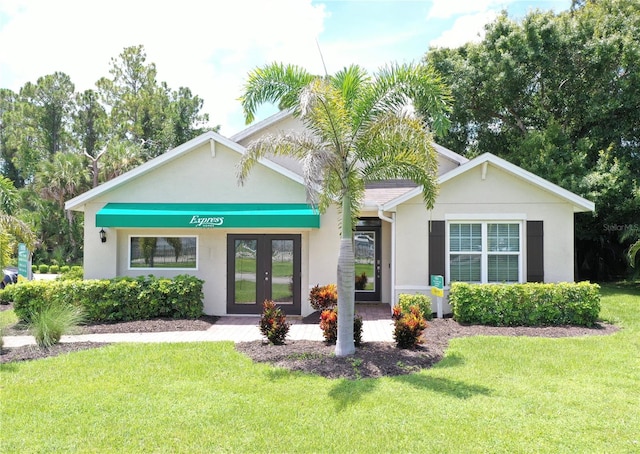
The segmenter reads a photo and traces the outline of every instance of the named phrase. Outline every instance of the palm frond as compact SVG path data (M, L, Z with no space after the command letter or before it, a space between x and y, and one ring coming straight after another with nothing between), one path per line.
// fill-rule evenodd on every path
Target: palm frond
M0 175L0 210L8 214L12 214L15 209L17 205L16 201L17 199L17 190L14 185L11 179Z
M425 111L424 121L437 135L441 135L448 129L450 121L447 116L451 109L451 96L450 91L433 68L422 64L409 64L399 65L395 64L382 67L375 76L374 81L355 107L358 120L358 128L366 128L368 123L375 120L378 116L405 111L408 106L414 106L416 114Z
M383 118L379 118L378 122L371 124L365 135L367 139L362 141L357 148L358 159L362 164L361 170L362 178L369 181L399 178L412 180L423 188L423 198L427 208L433 208L437 191L437 173L438 165L431 134L425 129L419 119L406 116L398 116L389 113Z
M36 237L30 228L26 223L15 217L4 213L0 213L0 230L5 233L11 235L26 245L28 249L33 250L36 242Z
M265 103L276 103L282 108L294 108L297 104L299 91L316 77L312 75L302 68L295 65L285 65L281 63L273 63L256 69L249 73L247 81L244 86L244 95L239 98L243 108L246 124L252 123L255 119L255 114L258 108Z

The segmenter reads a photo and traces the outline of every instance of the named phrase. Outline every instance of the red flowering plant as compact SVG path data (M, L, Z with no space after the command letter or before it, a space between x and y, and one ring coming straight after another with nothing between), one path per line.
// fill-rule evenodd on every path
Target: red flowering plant
M427 322L424 318L420 309L418 306L411 306L408 311L403 310L400 306L396 305L393 309L392 317L394 321L394 331L393 335L397 345L400 348L414 348L423 341L421 338L424 330L427 326Z
M335 343L337 340L337 309L329 309L322 311L320 318L320 327L323 332L323 336L328 343ZM354 342L356 346L360 346L362 342L362 337L363 321L361 316L355 314L354 321Z
M327 284L329 285L321 286L317 285L312 288L309 295L309 300L313 309L320 311L328 309L333 309L337 304L337 286L334 284Z
M274 345L280 345L284 344L286 336L290 328L290 324L286 322L286 316L282 310L272 301L266 300L263 304L263 311L261 316L259 325L261 333Z

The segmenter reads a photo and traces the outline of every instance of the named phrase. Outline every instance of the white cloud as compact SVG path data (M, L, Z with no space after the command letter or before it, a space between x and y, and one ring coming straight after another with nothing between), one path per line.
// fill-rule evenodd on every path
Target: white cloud
M27 82L59 70L69 75L79 91L94 87L99 77L108 76L110 59L118 56L125 47L142 44L146 50L148 63L156 63L159 79L175 89L184 85L205 100L205 111L210 114L212 124L223 124L223 133L230 134L240 108L237 100L245 77L253 67L273 61L297 63L311 69L318 66L315 39L322 32L325 15L324 5L314 6L310 0L279 0L268 2L260 0L238 0L223 3L188 0L155 3L121 0L104 3L75 0L44 1L26 0L20 3L0 1L0 68L1 86L17 91Z
M485 33L484 26L494 20L498 14L494 11L488 11L471 15L462 16L455 20L452 27L444 32L438 37L429 42L431 47L445 47L452 48L461 46L468 42L480 42L484 37Z

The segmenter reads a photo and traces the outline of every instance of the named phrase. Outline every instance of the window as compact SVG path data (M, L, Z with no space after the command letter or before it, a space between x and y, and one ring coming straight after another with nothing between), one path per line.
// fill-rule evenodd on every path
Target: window
M193 236L179 236L169 237L147 236L130 236L129 265L130 269L154 269L158 268L167 269L197 269L197 237Z
M449 224L448 239L449 281L478 282L486 283L499 282L505 282L509 283L522 281L521 273L522 269L521 260L521 223L505 222L457 222Z

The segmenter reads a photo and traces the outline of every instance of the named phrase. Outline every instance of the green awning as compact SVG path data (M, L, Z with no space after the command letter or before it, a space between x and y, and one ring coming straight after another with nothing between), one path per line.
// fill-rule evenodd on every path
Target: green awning
M203 204L109 203L96 213L96 227L102 227L123 228L127 227L144 228L319 228L319 216L318 212L306 204Z

